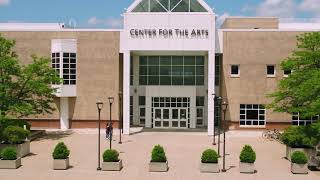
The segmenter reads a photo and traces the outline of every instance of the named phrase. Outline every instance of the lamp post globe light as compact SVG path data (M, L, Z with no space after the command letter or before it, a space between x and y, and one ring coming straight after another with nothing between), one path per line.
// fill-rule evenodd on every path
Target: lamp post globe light
M222 104L222 108L224 116L223 131L224 132L223 137L223 167L222 172L226 172L225 163L225 154L226 156L225 147L226 143L225 141L226 137L225 139L226 124L226 113L228 106L227 100L226 102L225 100Z
M109 124L111 133L109 139L109 145L110 145L109 149L112 149L112 138L113 134L112 130L113 132L112 123L112 119L111 121L112 117L112 105L114 101L114 97L110 96L109 95L108 99L110 107L110 113Z
M119 104L120 108L118 109L120 109L120 113L118 114L120 114L119 123L119 144L123 144L122 143L121 135L123 127L123 122L122 107L122 93L120 90L119 95Z
M102 118L100 118L102 107L103 109L103 103L100 101L96 102L96 103L98 111L98 165L97 170L99 171L101 170L100 163L100 131L101 127L100 123L101 125L100 120Z
M219 117L218 122L218 153L219 157L221 157L220 154L220 146L221 142L220 144L221 137L220 139L221 129L221 114L217 117ZM221 107L222 97L218 96L220 97L215 98L217 99L217 103L219 108L218 110L220 114L221 112Z

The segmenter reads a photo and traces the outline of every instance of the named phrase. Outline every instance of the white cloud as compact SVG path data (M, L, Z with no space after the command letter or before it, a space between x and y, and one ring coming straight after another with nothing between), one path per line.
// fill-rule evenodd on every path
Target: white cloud
M226 12L223 14L218 16L216 20L217 26L218 28L221 24L222 25L226 18L230 16L230 14Z
M255 12L257 16L267 16L286 17L294 17L296 12L297 12L297 5L294 0L264 0L262 3L255 8Z
M8 4L10 4L10 0L0 0L0 6L10 5Z
M261 3L255 6L249 5L245 5L241 10L242 14L247 12L252 13L257 16L273 16L283 18L293 18L299 16L299 13L303 12L304 13L309 13L314 18L320 17L320 0L263 0Z
M303 0L299 5L299 10L305 12L309 12L313 13L314 17L320 17L320 0Z
M114 28L121 28L123 25L123 19L121 18L114 18L100 19L96 17L92 17L88 20L88 24L91 25L99 26L100 25L109 27Z

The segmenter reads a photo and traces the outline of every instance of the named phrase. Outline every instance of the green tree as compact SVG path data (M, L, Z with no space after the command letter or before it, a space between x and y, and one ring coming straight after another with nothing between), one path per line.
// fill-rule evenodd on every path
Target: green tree
M0 118L13 118L26 117L26 116L44 113L50 113L54 110L53 103L55 89L51 87L51 83L55 83L59 84L61 81L57 73L50 66L50 58L32 56L33 62L27 65L20 65L17 54L13 50L16 41L6 39L0 35Z
M313 32L311 33L307 33L297 36L297 50L293 51L292 55L285 59L281 64L281 68L284 70L291 70L292 72L288 77L283 79L279 82L277 91L273 93L268 95L268 97L273 98L273 102L267 106L277 112L295 113L299 112L301 117L304 118L311 117L320 114L320 32Z

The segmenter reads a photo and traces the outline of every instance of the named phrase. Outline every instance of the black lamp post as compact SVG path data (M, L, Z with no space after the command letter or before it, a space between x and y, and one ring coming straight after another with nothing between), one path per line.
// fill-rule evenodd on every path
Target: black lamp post
M101 125L100 120L101 111L103 107L103 103L99 101L95 104L97 105L98 113L98 165L97 170L99 171L101 170L100 163L100 130L101 128L100 123Z
M222 97L217 97L217 101L219 108L218 110L220 114L218 117L219 117L218 122L218 154L220 158L220 146L221 142L220 144L221 137L220 139L221 129L221 105Z
M213 126L213 141L212 145L216 145L215 138L215 119L216 117L214 113ZM214 93L212 94L214 102L214 107L212 108L215 108L216 96L216 94Z
M223 167L222 172L226 172L225 163L225 156L226 154L225 149L225 145L226 145L225 141L226 137L225 139L226 124L226 113L228 106L228 104L225 100L222 104L224 116L223 131L224 131L223 140Z
M123 121L122 108L122 93L120 90L119 95L119 104L120 108L118 109L120 109L120 113L119 126L119 137L120 135L119 140L119 144L122 144L121 134L122 132L123 124L122 119Z
M112 117L112 104L114 100L114 97L110 96L108 97L110 108L110 119L109 120L110 132L111 130L109 139L110 145L109 149L113 148L112 147L112 140L113 132L112 134L113 130L112 125L112 119L111 121Z

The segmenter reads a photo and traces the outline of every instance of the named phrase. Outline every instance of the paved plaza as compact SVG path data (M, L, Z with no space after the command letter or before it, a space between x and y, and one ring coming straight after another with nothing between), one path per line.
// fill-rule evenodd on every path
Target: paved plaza
M75 130L70 133L60 134L52 132L42 138L32 142L31 147L32 155L23 158L22 162L23 166L16 170L0 170L0 179L3 180L65 180L104 180L108 179L127 180L162 180L166 179L179 180L223 179L236 180L271 180L283 179L298 180L315 180L320 178L320 172L311 172L307 175L293 175L290 171L290 163L284 158L285 154L285 146L275 141L266 140L261 138L261 132L239 131L231 131L227 133L226 163L229 170L225 173L212 174L199 172L200 157L203 150L207 148L212 148L212 137L207 136L205 132L143 132L128 136L123 136L123 144L118 145L118 133L115 133L115 140L112 145L116 149L120 151L120 158L123 159L124 167L120 172L112 172L96 171L97 165L97 135L96 130ZM170 168L167 173L154 173L148 172L148 163L150 159L151 149L156 144L160 144L165 147ZM52 170L52 158L51 154L55 145L62 140L67 144L71 151L70 159L72 167L68 170L64 171L56 171ZM238 169L239 165L239 156L241 149L244 144L251 144L256 151L257 155L257 159L255 164L257 173L253 174L240 174ZM102 143L101 154L110 145L104 137L102 133ZM222 159L220 159L220 163L222 166Z

